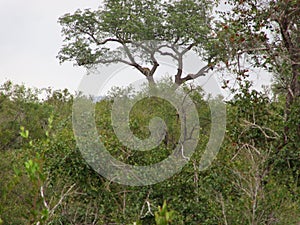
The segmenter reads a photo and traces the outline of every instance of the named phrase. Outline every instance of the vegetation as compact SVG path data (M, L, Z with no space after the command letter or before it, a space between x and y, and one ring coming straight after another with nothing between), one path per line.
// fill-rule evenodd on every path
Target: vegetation
M45 224L108 224L112 223L123 224L156 224L168 224L199 224L296 224L299 220L300 205L299 170L299 136L289 136L295 141L282 147L282 137L284 133L284 127L288 125L292 129L297 129L297 123L286 123L282 117L285 106L284 101L275 101L268 98L265 94L249 90L249 83L241 83L240 93L227 103L227 129L226 136L219 155L210 168L201 172L197 166L209 137L209 125L210 117L209 108L203 96L194 90L193 99L199 109L202 127L196 152L180 173L165 181L151 186L137 187L124 186L105 179L98 174L82 159L74 138L71 121L71 109L73 98L66 92L56 91L41 103L35 98L29 98L24 95L19 95L21 99L9 98L22 91L27 93L31 90L15 85L9 85L10 89L2 94L14 107L18 106L22 108L29 105L34 108L38 105L40 111L48 111L36 121L37 113L28 113L28 120L20 121L21 131L10 130L12 136L20 137L19 147L15 149L9 147L1 149L1 200L0 215L5 224ZM147 127L149 119L155 116L161 116L166 119L169 132L165 140L153 151L140 154L125 148L114 135L110 119L112 101L109 97L96 103L96 122L107 147L116 158L128 163L150 164L166 157L176 143L180 121L176 120L176 112L155 98L142 101L133 109L133 119L131 128L133 132L142 136L147 136ZM34 136L41 123L45 123L44 133ZM6 115L12 108L2 108L1 115ZM164 210L166 202L172 210L167 214ZM296 106L292 110L294 117L299 117ZM141 113L151 103L151 110Z
M232 13L219 13L218 21L210 17L214 2L185 0L164 2L144 0L140 1L106 0L103 9L78 11L72 15L68 14L60 18L66 43L58 55L61 61L69 60L88 67L101 63L107 64L127 60L121 62L138 69L148 80L151 87L173 87L174 83L181 86L189 95L197 109L200 125L197 146L194 153L181 171L163 182L139 187L122 185L107 179L96 172L84 159L76 143L72 125L72 108L75 97L66 90L32 89L9 82L0 85L0 225L45 224L54 225L65 224L106 225L110 224L143 225L154 224L161 225L172 224L181 225L249 224L253 225L264 224L300 224L300 115L299 34L299 1L230 1ZM150 136L149 124L152 118L159 117L165 121L167 133L162 141L150 151L135 151L123 145L115 133L111 116L113 104L117 96L124 96L133 101L145 95L146 89L136 92L129 87L124 89L116 89L100 101L92 103L95 108L95 122L100 139L114 158L131 165L148 165L161 161L171 154L179 140L182 122L174 107L165 100L155 97L144 98L136 103L130 113L130 130L139 138L144 139ZM237 86L233 86L224 76L224 87L233 93L234 97L226 102L227 124L225 136L219 154L208 169L200 171L199 164L210 135L212 118L209 104L210 96L206 97L202 89L186 82L208 73L211 68L235 75ZM153 80L158 65L157 54L168 54L177 43L181 48L173 48L172 56L177 71L172 82ZM275 76L271 94L254 90L248 78L257 67L269 70ZM207 64L193 74L183 76L182 58L187 51L195 51ZM121 46L121 50L104 45L109 42L115 42ZM146 47L149 40L155 40L157 45L153 48ZM167 42L169 50L161 49L160 44ZM152 66L148 71L145 66ZM242 64L243 59L248 63ZM180 152L179 157L185 156Z
M189 0L179 1L140 0L136 1L118 0L116 1L104 1L104 7L97 10L78 10L73 15L67 14L60 18L59 21L63 28L62 32L65 38L65 43L58 56L61 62L68 61L75 61L77 65L89 67L100 64L122 63L136 69L147 78L150 84L155 82L154 77L161 62L157 55L169 56L175 61L174 65L177 69L174 82L178 85L205 75L215 65L214 56L207 51L211 46L214 39L211 32L211 17L213 2L204 0L200 1ZM184 60L185 55L191 51L197 52L202 60L206 61L206 65L195 72L187 75L183 77L185 69Z

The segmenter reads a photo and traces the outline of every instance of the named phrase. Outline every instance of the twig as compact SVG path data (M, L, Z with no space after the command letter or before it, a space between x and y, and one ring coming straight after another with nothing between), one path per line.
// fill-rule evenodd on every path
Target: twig
M224 224L227 225L228 225L226 213L225 205L224 201L223 196L220 192L219 195L219 200L221 204L223 217L224 219Z
M244 123L249 126L252 127L258 128L263 134L266 138L271 139L278 139L276 138L280 137L278 133L269 128L260 126L254 123L252 123L246 120L244 120ZM267 133L263 130L267 130L273 133L274 135L273 137L266 134Z
M140 213L140 217L143 218L147 216L149 214L153 216L154 215L151 210L151 205L149 201L149 197L151 192L151 190L150 190L147 195L147 196L143 205ZM147 212L142 216L145 206L145 202L147 205Z
M49 213L50 217L54 214L54 212L59 205L61 205L62 202L67 195L69 195L69 194L75 186L77 184L75 183L63 194L62 194L60 199L56 205L51 209Z
M184 155L184 148L182 142L181 144L181 154L183 158L184 159L188 161L190 160L190 158Z
M50 209L46 201L44 194L44 189L43 184L40 188L40 193L43 200L43 203L46 209L49 211Z

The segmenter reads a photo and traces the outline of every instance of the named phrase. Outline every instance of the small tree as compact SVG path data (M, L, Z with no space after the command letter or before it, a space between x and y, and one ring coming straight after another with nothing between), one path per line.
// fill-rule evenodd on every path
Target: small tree
M226 2L231 6L231 12L220 12L221 16L218 31L218 47L216 48L219 53L220 60L222 60L232 69L242 77L247 75L248 69L242 66L242 62L247 62L252 68L256 67L263 68L267 71L271 72L274 76L278 90L286 96L286 118L289 119L291 112L292 104L299 104L300 92L300 23L299 21L300 5L298 0L277 1L273 0L264 1L260 0L255 2L248 0L230 0Z

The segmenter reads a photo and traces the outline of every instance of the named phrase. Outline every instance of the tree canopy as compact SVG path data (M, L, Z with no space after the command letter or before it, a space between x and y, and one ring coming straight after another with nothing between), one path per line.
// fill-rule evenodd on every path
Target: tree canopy
M219 12L221 20L219 23L218 42L218 50L223 50L223 60L227 60L229 67L235 68L237 74L244 75L247 71L243 69L242 61L246 60L249 66L263 68L272 73L276 79L276 83L277 87L287 94L287 108L294 101L300 98L300 22L299 18L300 10L300 5L298 0L277 1L272 0L266 1L261 0L256 2L244 0L242 1L233 0L227 1L231 6L231 12Z
M207 50L210 46L214 38L211 32L211 27L213 2L208 0L204 1L182 0L183 1L136 0L132 1L124 0L115 0L111 1L105 1L103 7L96 10L79 10L72 14L66 14L58 20L63 27L62 32L65 39L65 43L58 56L61 62L68 61L75 61L77 65L92 66L98 63L104 64L115 63L124 63L135 68L148 78L149 82L154 82L153 77L160 63L157 59L157 55L169 56L175 61L174 65L177 69L175 76L175 83L179 85L189 80L205 75L214 63L214 56L210 55ZM206 61L206 65L194 73L183 76L184 67L183 62L184 55L191 50L196 52L200 55L199 64L202 60Z

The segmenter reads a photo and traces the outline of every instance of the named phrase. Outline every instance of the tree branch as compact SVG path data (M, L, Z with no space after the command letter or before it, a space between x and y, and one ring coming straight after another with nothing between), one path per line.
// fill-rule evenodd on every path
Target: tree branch
M190 44L184 51L183 50L181 54L183 55L187 53L189 51L195 46L196 46L196 43L194 43Z
M111 63L115 63L119 62L132 66L136 66L130 62L126 61L127 60L117 59L113 59L109 60L99 59L101 60L97 60L95 63L107 64Z
M201 76L205 76L206 74L206 72L207 74L210 68L211 70L211 65L207 65L205 66L199 70L196 74L188 74L186 77L182 78L182 82L185 82L189 80L195 79Z
M150 54L151 62L152 60L153 65L150 71L149 76L153 76L155 72L159 65L159 64L156 58L155 59L155 54L157 49L153 48L152 49L147 47L140 43L131 43L133 44L137 46L137 47L141 47L143 49L148 53Z
M62 195L61 195L60 199L56 205L51 209L49 213L50 217L54 214L54 212L59 205L61 205L62 202L67 195L69 195L73 188L75 187L76 183L72 184L74 185L71 185L69 189L64 193L63 192L65 190L62 190Z

